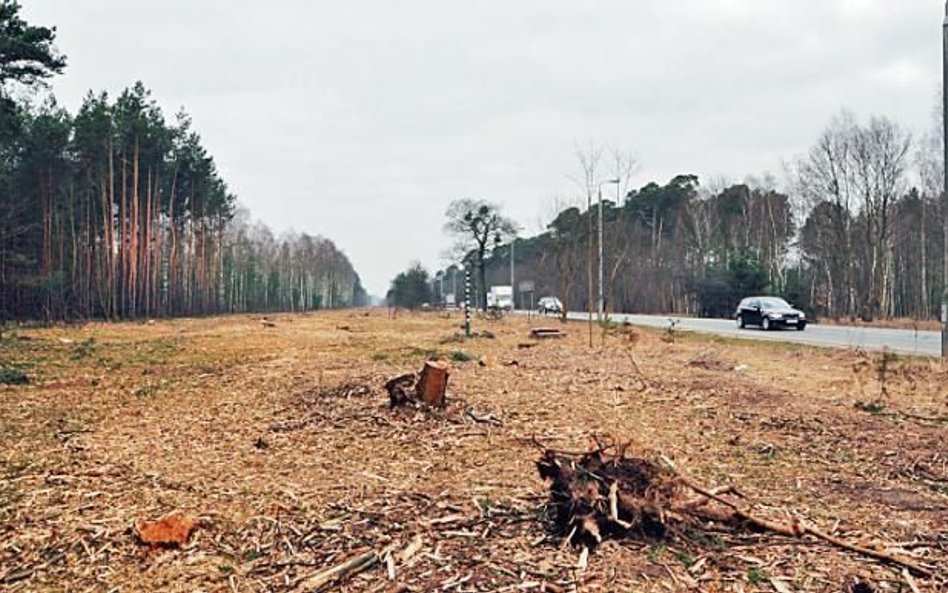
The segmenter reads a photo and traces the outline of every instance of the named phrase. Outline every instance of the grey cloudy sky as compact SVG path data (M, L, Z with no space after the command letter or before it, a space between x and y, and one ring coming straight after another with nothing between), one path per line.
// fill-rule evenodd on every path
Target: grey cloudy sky
M170 114L185 105L231 187L252 213L277 231L290 228L330 237L349 255L370 291L383 295L390 278L415 258L434 268L449 241L441 231L446 205L456 197L478 197L494 200L531 232L551 213L553 196L568 198L577 192L566 176L577 171L575 147L589 142L631 150L641 163L634 184L667 179L680 172L739 180L748 174L781 173L781 162L806 150L831 117L845 106L860 116L889 115L917 134L929 129L940 80L942 0L477 0L271 0L264 2L221 0L26 0L23 13L31 22L58 26L58 46L69 57L69 68L52 86L61 101L74 110L87 88L117 92L140 78Z

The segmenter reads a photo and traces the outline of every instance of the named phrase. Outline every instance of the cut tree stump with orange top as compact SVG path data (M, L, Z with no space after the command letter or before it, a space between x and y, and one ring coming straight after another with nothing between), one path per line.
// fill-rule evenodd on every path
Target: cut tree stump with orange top
M427 361L422 370L416 388L417 397L430 407L444 407L445 403L445 393L450 372L450 366L447 362L439 361Z

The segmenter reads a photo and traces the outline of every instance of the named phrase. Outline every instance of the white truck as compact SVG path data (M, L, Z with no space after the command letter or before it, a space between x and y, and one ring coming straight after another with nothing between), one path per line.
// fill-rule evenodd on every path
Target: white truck
M513 287L508 285L496 285L490 287L487 297L487 303L488 309L503 311L509 311L513 309Z

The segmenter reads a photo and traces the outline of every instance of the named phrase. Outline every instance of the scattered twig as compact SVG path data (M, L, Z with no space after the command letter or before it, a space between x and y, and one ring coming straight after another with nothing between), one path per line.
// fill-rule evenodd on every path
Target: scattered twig
M914 579L911 575L908 569L904 568L902 570L902 575L906 582L909 586L913 593L921 593L921 592Z
M420 551L423 545L423 540L421 535L416 535L412 542L401 551L399 552L398 557L399 562L403 564L407 562Z
M14 569L4 575L2 579L0 579L0 583L7 584L11 584L28 578L32 576L35 570L32 568L25 568L21 569Z
M482 415L478 415L473 412L473 410L468 410L466 414L470 419L478 423L481 423L498 426L502 425L501 421L493 417L493 415L489 413Z
M299 582L299 588L311 591L320 591L326 586L345 578L364 571L370 568L380 561L380 555L375 551L369 551L354 557L345 562L306 578Z

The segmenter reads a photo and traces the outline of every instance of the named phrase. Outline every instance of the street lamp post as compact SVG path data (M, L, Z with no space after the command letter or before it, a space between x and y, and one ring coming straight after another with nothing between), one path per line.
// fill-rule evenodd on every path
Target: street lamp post
M515 274L515 251L514 253L516 237L511 239L510 254L510 273L511 295L512 301L511 305L512 311L516 311L516 297Z
M598 319L601 324L604 319L604 269L603 246L603 212L602 185L607 184L616 184L618 189L621 180L617 178L603 181L598 184L598 275L599 279L598 294Z
M591 188L587 186L587 208L586 215L588 219L588 230L587 271L587 286L588 290L587 299L589 348L593 348L593 283L592 262L593 258L592 235L593 230L592 226L591 197Z
M942 326L941 339L941 352L942 358L948 358L948 2L946 2L946 16L943 25L943 123L944 158L943 164L944 184L942 193L943 209L944 248L943 265L943 286L941 310L941 322Z
M444 307L444 270L439 270L437 274L438 284L439 288L438 293L439 301L439 306Z

